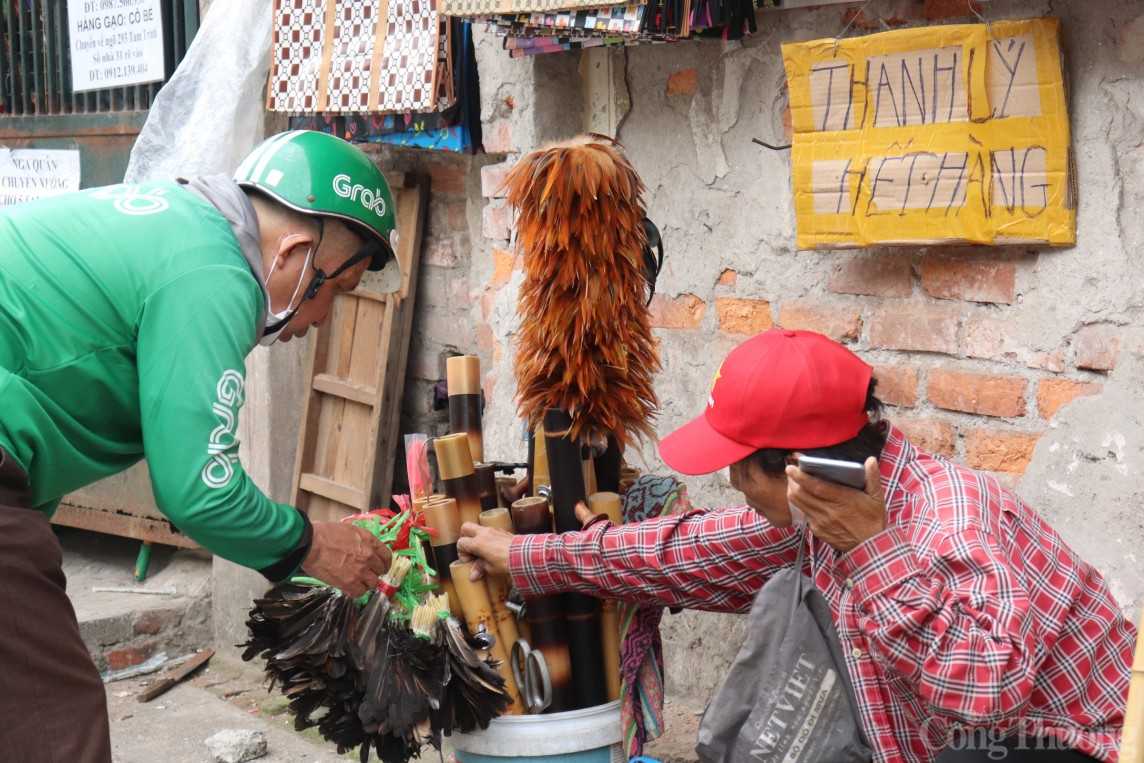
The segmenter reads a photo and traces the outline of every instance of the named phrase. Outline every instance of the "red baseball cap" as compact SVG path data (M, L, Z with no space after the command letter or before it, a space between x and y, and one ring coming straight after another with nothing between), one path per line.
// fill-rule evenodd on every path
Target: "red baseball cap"
M815 332L778 329L764 331L741 344L726 357L716 375L704 413L662 439L658 450L663 461L676 472L694 475L715 472L763 448L795 450L827 447L853 438L869 420L864 409L872 368L844 346Z

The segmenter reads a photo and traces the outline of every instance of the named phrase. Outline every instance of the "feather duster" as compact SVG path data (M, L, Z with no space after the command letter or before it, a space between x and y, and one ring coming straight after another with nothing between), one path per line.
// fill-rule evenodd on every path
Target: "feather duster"
M526 155L506 177L507 200L516 210L517 245L523 256L524 274L517 314L522 319L515 369L519 415L535 430L547 408L561 408L572 413L571 438L597 441L612 433L622 447L637 439L655 439L652 421L658 405L651 378L660 366L647 307L644 256L649 244L641 195L645 188L618 143L603 136L585 134Z
M486 728L491 720L507 711L513 701L505 688L505 680L496 668L498 664L486 655L482 657L467 639L459 621L450 615L447 596L431 597L426 604L416 607L412 623L414 632L430 639L445 655L444 689L439 706L431 716L434 727L446 734L456 731L466 733Z

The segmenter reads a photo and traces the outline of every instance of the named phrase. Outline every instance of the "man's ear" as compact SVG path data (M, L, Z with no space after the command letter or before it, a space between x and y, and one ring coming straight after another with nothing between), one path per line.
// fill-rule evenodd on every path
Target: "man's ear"
M299 231L284 234L280 237L274 259L281 259L280 267L292 258L297 257L299 261L303 263L317 242L317 237L312 233L305 231Z

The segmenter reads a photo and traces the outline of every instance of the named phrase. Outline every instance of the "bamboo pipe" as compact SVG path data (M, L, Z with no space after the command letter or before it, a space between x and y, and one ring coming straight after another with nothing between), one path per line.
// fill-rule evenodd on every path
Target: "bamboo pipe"
M532 439L534 451L531 478L530 493L533 497L538 495L538 487L551 487L551 480L544 428L541 426L536 429Z
M634 482L641 476L639 470L626 466L620 468L620 474L618 488L617 492L622 493Z
M441 586L448 598L452 612L460 612L460 601L450 573L450 565L458 559L457 542L459 535L460 522L456 502L449 498L435 501L431 498L425 507L426 525L435 531L436 535L430 535L429 539L434 561L434 565Z
M597 706L607 701L607 689L603 673L604 660L601 633L599 600L586 594L570 592L562 595L574 681L575 698L577 709ZM549 408L544 415L545 443L552 480L553 514L557 533L581 530L581 521L576 517L575 508L578 503L586 501L580 443L569 436L572 421L570 413L565 409Z
M477 488L478 496L482 512L498 507L498 488L496 481L495 467L491 464L485 463L477 463L473 466Z
M622 450L613 434L607 436L607 446L604 452L594 459L595 476L597 489L589 492L589 496L594 492L619 492L622 469Z
M506 604L512 585L510 576L502 574L495 575L487 574L486 581L496 620L498 631L508 644L514 643L519 637L515 616ZM513 532L509 510L504 508L495 508L481 512L479 521L482 526L503 530L509 533Z
M604 672L609 700L619 699L621 691L621 656L620 625L618 613L618 602L613 599L602 599L601 604L601 612L600 617L603 648ZM616 525L622 524L622 506L620 496L614 492L597 492L588 497L588 506L593 513L606 515Z
M507 488L512 488L516 486L517 482L515 478L510 476L498 476L495 480L497 491L497 495L498 507L507 508L504 490Z
M488 591L484 582L470 580L469 577L474 561L462 562L458 560L450 565L450 574L457 592L464 618L471 634L478 634L481 624L494 639L489 651L493 659L498 662L497 670L505 680L505 690L513 699L513 704L506 714L521 714L523 710L518 688L513 675L509 658L510 647L498 631L497 625Z
M461 522L477 522L481 511L481 506L474 468L474 463L469 447L468 434L458 433L436 438L434 443L442 484L446 495L456 500L458 506Z
M555 713L574 709L575 696L572 684L572 668L560 595L526 597L525 622L528 626L530 646L544 655L551 681L552 691L552 701L546 712ZM540 497L527 497L515 501L509 510L514 530L517 534L538 534L550 532L551 522L547 499Z
M446 373L449 410L450 432L468 434L469 446L473 461L483 461L483 434L481 422L481 378L479 358L471 355L449 357L446 361Z

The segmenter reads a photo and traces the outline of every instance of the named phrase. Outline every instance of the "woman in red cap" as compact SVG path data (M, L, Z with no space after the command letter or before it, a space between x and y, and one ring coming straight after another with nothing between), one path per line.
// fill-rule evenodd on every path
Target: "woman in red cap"
M458 550L479 559L488 571L508 574L525 596L574 590L601 596L713 611L744 612L774 571L794 565L801 545L805 551L804 569L830 604L865 730L878 761L1116 761L1135 635L1099 573L1078 557L1034 511L992 477L919 450L881 416L871 367L842 345L812 332L773 329L751 338L731 352L718 370L704 413L662 440L659 453L669 467L686 474L707 474L729 466L731 485L744 494L746 507L664 517L619 527L596 521L581 532L513 537L465 524ZM857 490L811 476L793 464L800 453L865 464L866 486ZM806 517L796 523L792 508Z

